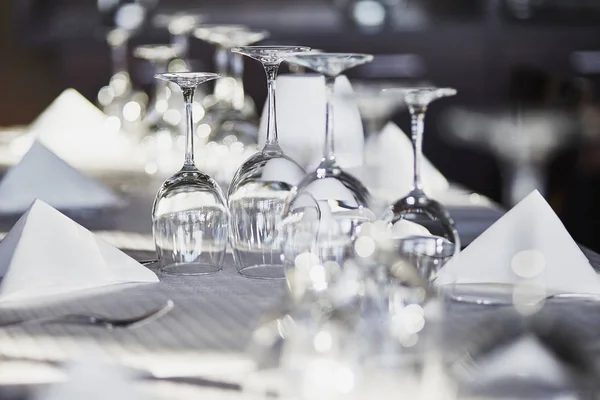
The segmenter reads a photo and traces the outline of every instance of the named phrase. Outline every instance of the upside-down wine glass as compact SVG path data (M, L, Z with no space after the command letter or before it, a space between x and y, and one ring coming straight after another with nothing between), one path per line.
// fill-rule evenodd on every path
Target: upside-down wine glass
M371 197L369 191L358 179L341 169L337 162L334 148L333 109L333 94L336 78L347 69L369 62L373 59L373 55L361 54L331 53L307 53L290 56L287 60L318 72L325 76L326 108L326 120L323 158L316 170L306 175L292 192L283 211L284 219L297 202L306 193L311 194L318 202L321 213L321 217L318 235L317 256L322 262L331 261L342 265L343 261L352 256L353 248L352 243L362 223L374 219L370 209ZM288 276L296 266L296 257L286 256L284 262ZM297 237L284 240L298 240Z
M217 183L209 176L197 169L194 160L194 143L193 98L196 87L201 83L218 78L218 74L208 73L183 72L157 74L156 78L173 82L181 88L185 103L186 125L185 156L184 164L180 171L163 183L155 198L152 214L154 239L158 255L165 273L181 275L198 275L220 271L226 250L227 241L228 219L229 215L223 193Z
M182 119L179 110L172 109L169 102L171 91L167 81L159 80L154 88L153 99L143 119L143 123L145 131L141 140L145 155L145 172L152 175L158 172L171 171L172 162L171 152L174 148L174 138L178 136L182 130L179 125ZM135 47L134 55L138 58L148 61L153 65L155 73L167 73L169 61L180 56L181 47L169 45L152 44Z
M204 101L206 109L206 114L204 120L212 129L206 141L220 142L224 141L233 142L239 141L245 144L253 144L257 143L258 119L254 104L250 97L246 96L243 84L243 56L230 50L234 48L248 46L269 37L269 32L262 30L252 30L242 25L204 25L194 30L194 35L200 39L216 46L215 59L217 71L222 77L215 85L213 94L206 97Z
M420 88L402 89L398 90L404 94L404 99L411 113L412 125L411 135L414 155L413 160L413 186L408 194L394 203L384 214L382 219L392 225L392 226L402 220L407 220L418 224L428 229L431 234L442 237L454 243L456 252L460 251L460 239L453 219L447 209L439 202L431 198L425 193L423 184L421 180L422 148L425 116L429 103L440 98L456 95L456 90L452 88L420 87Z
M97 100L104 113L111 117L117 117L123 130L130 133L137 134L142 127L141 121L148 102L148 97L143 91L134 91L130 77L127 60L128 52L128 42L132 33L122 28L116 28L109 31L106 38L111 52L112 75L110 79L109 84L103 87L98 91Z
M228 203L231 214L230 239L234 257L239 273L245 276L253 278L271 279L284 278L284 272L281 260L281 248L277 231L285 201L291 190L304 176L305 172L294 160L284 154L278 143L276 116L275 83L279 65L287 55L309 51L308 47L288 46L247 46L232 49L232 51L260 61L263 65L267 76L268 98L268 119L267 136L264 148L252 156L241 165L231 182L228 193Z
M181 57L185 64L188 70L191 69L189 57L189 39L194 29L203 19L203 15L188 13L177 12L169 14L169 13L155 15L152 23L157 27L162 28L166 28L172 36L171 45L181 48Z

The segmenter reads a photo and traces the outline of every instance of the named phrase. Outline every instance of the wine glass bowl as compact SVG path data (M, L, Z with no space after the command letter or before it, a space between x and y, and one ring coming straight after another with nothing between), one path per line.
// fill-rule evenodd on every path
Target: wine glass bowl
M180 275L197 275L216 272L221 269L227 246L229 215L224 196L218 184L211 177L197 169L194 160L194 149L193 98L195 89L199 84L220 77L216 74L206 73L183 72L156 74L156 78L174 83L180 87L183 93L186 116L185 157L184 164L180 171L163 183L156 196L152 209L153 235L157 251L164 273Z
M253 278L272 279L283 278L284 273L282 269L279 238L277 229L281 221L281 214L286 200L290 191L304 174L304 170L293 160L280 151L262 151L251 156L238 170L233 180L228 193L228 204L231 215L231 222L230 233L234 258L242 275Z
M178 172L163 183L157 195L153 212L153 227L158 255L163 265L162 272L179 275L197 275L220 271L222 265L227 239L228 212L225 203L225 199L217 183L207 175L199 171L185 169Z
M373 55L367 54L337 53L313 52L302 53L286 57L286 61L301 65L322 75L331 77L335 77L350 69L373 60Z

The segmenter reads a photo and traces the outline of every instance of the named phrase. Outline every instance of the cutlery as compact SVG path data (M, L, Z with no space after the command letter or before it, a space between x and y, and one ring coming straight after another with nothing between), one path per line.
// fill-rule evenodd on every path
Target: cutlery
M4 322L0 322L0 328L35 323L41 324L48 323L58 323L75 324L99 326L107 329L122 328L136 328L157 320L169 312L174 306L173 300L167 300L167 302L156 308L136 316L127 318L113 318L104 316L97 314L66 314L57 316L22 319Z

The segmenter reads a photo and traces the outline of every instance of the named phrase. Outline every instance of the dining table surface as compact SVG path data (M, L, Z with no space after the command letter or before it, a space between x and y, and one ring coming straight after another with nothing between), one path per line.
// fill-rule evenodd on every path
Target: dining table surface
M144 371L156 376L199 376L237 384L241 378L248 384L254 368L247 351L253 332L265 314L279 306L287 291L285 280L269 280L249 279L238 275L229 252L221 272L200 276L176 276L162 274L156 263L148 265L159 277L159 283L118 286L96 291L88 291L50 299L41 303L0 305L0 398L26 398L32 388L43 387L56 368L67 368L85 355L100 352L105 359L136 371ZM126 205L117 209L80 213L66 213L82 225L101 236L138 260L155 259L151 235L151 211L153 199L161 179L129 174L124 176L95 174L95 178L100 179L126 199ZM453 186L448 195L441 198L454 217L462 244L466 246L504 214L504 209L481 196ZM139 314L163 304L169 300L173 302L174 308L161 318L136 328L107 329L94 326L66 324L29 324L1 327L2 323L16 319L76 313L93 313L113 317L126 317ZM471 336L495 317L496 323L517 325L515 316L508 311L502 319L497 307L483 307L471 304L459 304L449 308L446 339L451 347L465 346ZM589 353L600 353L600 303L587 302L575 305L559 303L548 308L547 312L554 312L564 325L574 327ZM159 381L145 384L144 388L156 398L245 398L255 398L256 393L234 391L182 382ZM0 232L8 232L19 216L0 216ZM588 249L582 248L595 270L600 269L600 255Z

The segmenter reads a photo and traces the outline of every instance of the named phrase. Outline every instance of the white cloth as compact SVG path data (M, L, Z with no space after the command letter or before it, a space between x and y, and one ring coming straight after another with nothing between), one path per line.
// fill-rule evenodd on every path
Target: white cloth
M134 374L121 366L110 364L102 358L101 353L87 352L80 359L69 366L66 381L38 390L35 396L35 400L103 400L107 399L116 400L150 400L150 396L139 391L134 380Z
M142 170L143 155L140 151L140 147L132 136L119 130L121 122L115 117L108 117L100 110L74 89L65 89L28 127L26 140L38 140L55 153L70 164L78 168L94 170Z
M306 75L282 75L277 78L276 100L278 133L280 145L284 152L309 170L316 168L322 157L325 137L325 116L326 102L324 78L318 75L308 74ZM362 124L357 104L352 95L352 88L346 76L339 76L336 81L333 98L334 114L334 145L338 162L343 169L360 165L363 163L364 136ZM267 106L263 110L259 131L259 145L264 145L266 137L267 119Z
M471 368L464 378L479 386L497 382L508 381L512 379L525 380L559 386L569 384L569 376L563 365L533 336L525 336L510 344L482 357L477 360L477 368Z
M0 274L3 278L0 284L0 302L30 300L53 295L68 294L75 291L125 283L141 283L158 282L157 275L130 257L40 200L36 200L0 243Z
M483 233L464 250L447 263L439 272L438 284L470 284L485 283L515 285L529 285L533 288L545 291L548 295L560 293L600 294L600 281L588 260L568 232L558 217L539 192L534 191Z
M23 157L19 163L8 170L0 183L0 213L22 213L26 211L35 199L40 199L60 210L88 210L114 207L122 205L123 201L109 189L100 183L90 178L69 165L39 142L35 141L31 148Z

